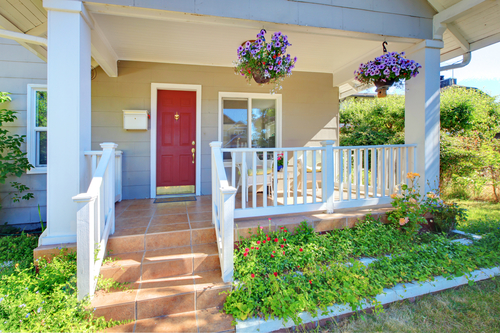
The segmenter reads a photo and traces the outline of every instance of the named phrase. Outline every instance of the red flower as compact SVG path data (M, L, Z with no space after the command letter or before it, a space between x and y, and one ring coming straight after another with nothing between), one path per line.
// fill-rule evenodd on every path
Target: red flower
M298 265L297 268L300 268L300 265Z
M278 238L274 238L276 239L273 241L278 242Z
M267 241L271 241L271 238L269 237L267 237ZM266 236L267 236L267 235L266 234Z
M275 272L273 273L276 278L278 275L278 274L279 273Z
M246 247L245 252L248 252L249 250L249 248L247 248Z
M309 280L309 283L312 284L312 280Z
M265 240L261 242L264 244L267 242Z
M284 242L286 242L286 239L283 239Z
M259 247L254 248L257 250L259 250Z
M251 73L250 69L249 71L248 69L248 73Z
M252 273L251 276L253 279L255 276L255 274Z
M280 227L281 230L285 229L283 228L285 227Z
M251 247L251 249L254 249L254 247Z
M287 232L287 230L282 230L285 232Z
M261 242L259 241L258 241L256 242L258 246Z
M244 254L245 258L248 254L248 252L245 252Z
M283 255L285 255L285 251L283 251Z
M263 66L264 65L267 63L263 62Z
M276 59L276 55L273 55L273 59Z
M284 246L285 245L281 244L281 248L284 248Z
M298 250L301 252L304 250L301 248Z
M271 251L274 253L275 253L275 251Z
M271 254L271 258L274 258L274 255Z

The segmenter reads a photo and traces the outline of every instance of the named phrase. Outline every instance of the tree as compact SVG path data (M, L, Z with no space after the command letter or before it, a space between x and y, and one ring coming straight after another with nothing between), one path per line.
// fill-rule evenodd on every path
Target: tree
M4 184L9 176L21 177L22 174L33 167L29 162L26 156L27 154L21 150L21 146L25 141L25 135L10 134L8 130L3 127L5 123L13 122L17 119L15 111L4 109L0 109L0 183ZM33 193L26 193L30 190L25 184L13 181L10 184L14 191L10 193L12 195L11 198L15 203L21 200L28 200L34 197ZM6 103L11 101L11 98L7 92L0 92L0 104Z
M479 90L454 86L441 91L440 120L441 124L440 167L440 175L442 191L454 196L467 197L480 197L485 188L489 188L495 200L500 202L500 141L494 137L500 130L500 105L494 98ZM365 100L353 100L346 102L342 105L340 116L340 145L366 145L399 144L404 143L404 96L393 95L383 99Z

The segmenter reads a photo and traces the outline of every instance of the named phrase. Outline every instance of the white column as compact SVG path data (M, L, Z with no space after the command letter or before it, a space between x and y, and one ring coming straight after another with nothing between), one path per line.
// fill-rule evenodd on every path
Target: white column
M440 50L443 46L443 42L434 40L425 40L417 45L407 53L407 58L414 60L421 64L420 74L406 82L405 101L405 142L408 144L417 144L417 172L421 175L420 182L421 191L428 191L439 184L439 172L440 150L439 144L440 116ZM432 186L427 185L428 180Z
M48 162L47 185L47 233L41 240L41 245L47 245L72 242L76 242L76 229L77 205L73 202L72 197L86 191L88 184L84 184L85 158L83 152L91 149L91 80L90 76L91 60L91 44L90 31L92 22L81 1L55 0L44 0L44 6L48 11Z

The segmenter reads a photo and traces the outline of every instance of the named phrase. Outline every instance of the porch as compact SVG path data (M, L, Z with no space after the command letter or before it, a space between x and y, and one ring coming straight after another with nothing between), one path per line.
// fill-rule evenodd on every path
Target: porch
M123 291L115 291L108 293L98 292L92 302L96 316L103 316L107 319L134 321L121 328L137 331L153 331L168 327L171 331L223 331L234 329L231 325L232 317L218 312L225 300L226 294L219 294L230 289L231 284L222 280L219 255L215 231L212 221L212 196L198 196L195 201L160 203L155 204L153 199L137 200L125 200L116 204L116 216L115 233L109 237L107 249L112 260L101 266L100 273L106 278L112 278L119 282L130 282L130 289ZM382 217L389 208L385 206L362 209L344 209L332 214L312 213L277 215L269 221L267 217L235 219L234 224L235 239L240 236L247 237L261 226L264 231L278 229L282 225L292 232L302 221L306 221L320 232L353 226L368 213ZM260 204L263 200L262 192L255 195Z

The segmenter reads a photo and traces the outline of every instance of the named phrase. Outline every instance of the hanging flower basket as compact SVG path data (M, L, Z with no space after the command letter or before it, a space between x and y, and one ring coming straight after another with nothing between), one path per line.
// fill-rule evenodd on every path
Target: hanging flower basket
M290 54L286 54L287 47L292 45L288 42L288 37L280 32L276 32L272 35L270 43L267 43L265 37L266 32L263 28L257 36L257 39L253 41L247 41L237 49L238 60L234 62L235 68L235 74L244 76L250 84L252 78L259 84L265 84L270 83L275 85L271 92L281 89L281 81L292 74L292 70L295 66L297 58L291 58Z
M405 58L405 52L388 52L370 61L361 65L354 73L356 81L366 84L374 83L377 88L378 97L385 97L387 89L395 83L400 81L409 80L417 75L418 75L421 65L413 60L409 60Z

